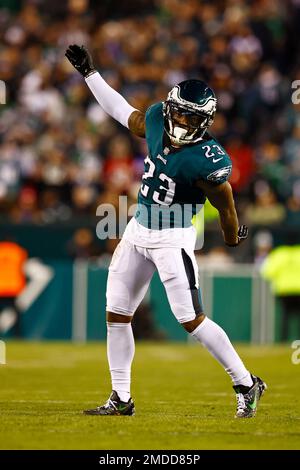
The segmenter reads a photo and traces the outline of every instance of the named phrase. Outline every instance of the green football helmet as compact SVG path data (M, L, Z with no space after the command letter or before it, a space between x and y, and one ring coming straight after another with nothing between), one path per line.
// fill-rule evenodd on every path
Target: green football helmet
M171 142L177 145L182 145L195 143L201 140L206 130L213 122L216 109L217 100L213 91L205 82L195 79L190 79L181 82L172 88L163 104L164 126L166 132L170 138Z

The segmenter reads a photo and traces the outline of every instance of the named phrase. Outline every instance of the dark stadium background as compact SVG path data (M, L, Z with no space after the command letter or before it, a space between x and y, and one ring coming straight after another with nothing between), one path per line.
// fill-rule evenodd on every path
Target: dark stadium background
M7 101L0 108L0 236L2 240L12 240L28 251L29 258L38 258L54 269L55 276L31 307L31 314L22 316L24 336L73 338L70 328L74 314L74 270L88 262L87 318L94 318L83 337L105 337L105 326L98 327L99 314L103 319L106 268L117 241L99 241L96 236L96 207L102 203L111 203L118 209L118 195L128 195L130 205L135 201L147 149L143 139L132 137L127 130L103 113L80 76L64 58L65 49L70 43L86 44L91 51L97 67L107 81L139 109L144 110L153 102L164 99L169 89L180 80L195 77L207 80L218 96L218 110L212 131L232 157L234 167L231 179L241 223L250 225L250 239L237 250L225 249L215 212L209 207L205 208L205 241L203 250L198 254L200 267L204 269L203 286L207 293L207 312L225 324L236 340L272 341L281 338L281 314L258 272L267 254L277 245L299 243L300 217L300 105L292 102L292 82L300 79L299 44L300 9L298 0L225 1L169 0L119 2L106 0L32 1L0 0L0 78L6 83ZM166 303L157 305L161 290L156 283L144 308L161 319L160 311L167 311ZM173 337L167 327L173 320L167 318L155 333L153 325L140 325L140 335L149 328L148 337ZM237 312L234 322L218 307L227 291L227 312ZM289 338L298 338L297 317L290 326ZM206 269L223 269L222 277L213 274L213 287ZM241 313L237 307L242 301L246 319L242 328L239 323ZM61 304L64 309L63 326L57 327L56 316L60 316ZM265 328L254 319L266 311ZM44 316L48 326L37 328L36 322ZM185 337L173 323L175 338ZM252 279L259 279L259 288L256 292ZM241 298L234 299L236 292L242 292ZM259 307L252 302L257 294ZM83 289L79 274L78 286ZM13 334L4 328L3 334ZM269 331L260 334L261 327Z

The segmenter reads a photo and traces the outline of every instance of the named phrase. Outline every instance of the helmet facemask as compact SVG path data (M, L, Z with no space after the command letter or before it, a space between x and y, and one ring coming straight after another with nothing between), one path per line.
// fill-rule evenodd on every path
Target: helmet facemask
M166 133L167 133L172 143L179 145L182 145L195 143L201 140L208 127L213 123L216 107L216 99L212 98L209 103L206 103L202 106L196 103L189 102L179 97L179 87L175 86L170 92L167 99L163 104L164 125Z

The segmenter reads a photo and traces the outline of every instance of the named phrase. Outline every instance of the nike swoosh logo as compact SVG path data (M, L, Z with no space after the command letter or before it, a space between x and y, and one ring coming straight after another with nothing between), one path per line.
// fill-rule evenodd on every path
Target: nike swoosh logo
M213 162L215 163L221 160L222 159L224 158L222 156L221 158L215 159L213 157Z
M126 410L127 406L128 405L119 405L118 407L118 411L122 411L121 412L125 410Z
M249 406L253 411L256 407L257 403L257 399L256 397L252 404L249 403Z

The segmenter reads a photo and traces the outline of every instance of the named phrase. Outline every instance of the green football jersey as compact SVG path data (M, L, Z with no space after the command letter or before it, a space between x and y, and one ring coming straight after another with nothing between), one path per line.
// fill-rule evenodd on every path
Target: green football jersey
M203 180L216 184L220 184L226 181L230 175L232 167L230 158L222 146L211 136L207 132L201 141L178 148L171 147L169 140L164 130L164 121L161 102L149 107L146 113L146 139L149 152L145 160L145 171L142 177L142 183L138 196L138 206L135 216L138 222L149 229L159 229L192 226L192 217L201 210L206 198L202 190L195 185L198 180Z

